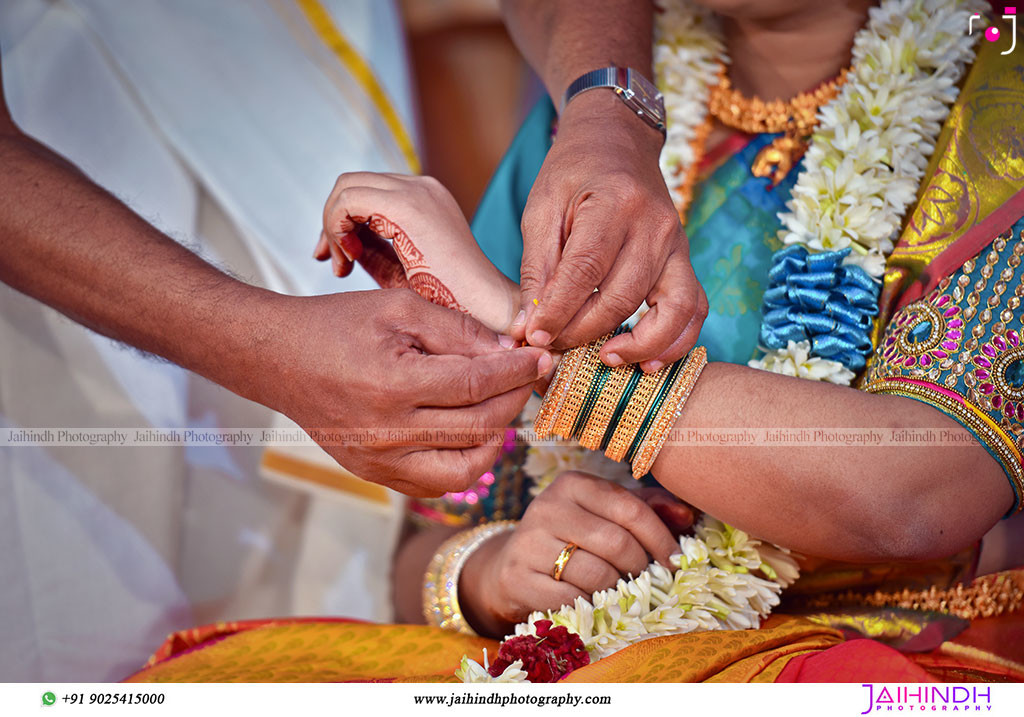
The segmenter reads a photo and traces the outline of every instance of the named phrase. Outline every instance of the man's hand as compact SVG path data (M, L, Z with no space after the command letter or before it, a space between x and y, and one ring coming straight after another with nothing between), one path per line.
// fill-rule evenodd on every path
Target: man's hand
M509 348L508 336L501 338L469 316L431 304L408 289L397 289L310 297L270 297L261 314L267 330L263 366L240 392L291 417L340 463L361 477L413 496L433 496L465 489L492 465L499 453L505 429L529 398L532 383L552 369L551 355L539 348Z
M690 266L687 240L659 169L660 133L644 124L610 91L594 90L572 100L561 118L557 136L533 187L522 220L524 247L521 282L525 320L513 329L534 345L563 348L583 344L617 327L646 300L651 307L632 332L607 341L600 356L609 365L638 362L649 372L681 357L695 343L707 311L707 300Z
M499 337L468 316L435 306L406 289L312 297L283 296L234 280L151 226L54 152L16 130L5 110L0 86L0 281L45 303L99 333L163 357L290 417L312 433L372 428L373 440L337 443L322 434L322 446L358 475L414 495L433 495L464 488L491 466L501 447L495 439L525 404L534 381L550 370L552 358L540 348L510 349L512 339Z

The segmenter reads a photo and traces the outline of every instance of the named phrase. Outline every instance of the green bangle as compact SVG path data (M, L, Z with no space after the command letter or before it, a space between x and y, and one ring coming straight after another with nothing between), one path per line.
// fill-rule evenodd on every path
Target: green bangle
M636 452L642 444L645 437L681 369L689 358L688 355L673 364L650 409L644 419L625 457L625 462L631 464Z
M574 440L578 440L589 419L591 413L596 404L602 390L613 370L606 365L602 364L598 369L592 381L579 413L574 423L570 436Z
M595 374L570 433L570 437L574 440L579 440L586 426L592 412L597 403L601 393L613 370L612 368L602 363ZM617 336L625 332L625 326L621 326L613 331L610 338Z

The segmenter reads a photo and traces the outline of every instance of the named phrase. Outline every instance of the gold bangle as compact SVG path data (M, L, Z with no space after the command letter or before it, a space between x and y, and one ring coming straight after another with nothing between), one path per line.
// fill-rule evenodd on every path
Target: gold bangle
M534 421L534 430L537 439L544 439L552 435L555 423L559 419L568 390L576 378L576 373L585 355L586 347L582 346L573 349L563 354L555 374L542 402Z
M603 337L597 341L582 347L583 351L575 378L569 387L562 407L553 429L555 434L563 438L569 438L574 424L584 403L589 388L601 363L598 356L599 348L607 337Z
M517 521L508 520L484 524L472 529L458 533L444 542L431 560L425 573L422 591L424 617L427 623L444 629L475 636L475 632L461 612L458 599L458 585L461 572L472 553L487 540L502 533L516 529Z
M613 368L604 387L599 396L578 443L589 450L599 450L601 441L608 427L617 406L632 373L632 365L627 365Z
M639 479L648 473L665 443L672 428L678 419L707 362L707 353L705 347L699 346L694 348L686 358L686 362L659 411L632 464L632 473L635 479Z
M618 366L597 378L602 365L599 356L601 346L614 334L610 333L590 344L573 349L564 355L534 422L536 437L542 439L554 435L565 439L578 434L580 446L598 451L611 430L605 453L610 459L621 462L628 456L632 462L634 477L639 478L649 471L681 412L707 361L705 348L696 346L681 362L661 367L655 374L645 374L637 380L633 373L639 370L633 365ZM630 387L633 391L627 399L624 394Z
M634 393L620 419L606 451L605 455L614 461L621 462L637 434L644 419L650 409L658 389L666 379L671 366L665 366L653 374L645 374L641 379Z

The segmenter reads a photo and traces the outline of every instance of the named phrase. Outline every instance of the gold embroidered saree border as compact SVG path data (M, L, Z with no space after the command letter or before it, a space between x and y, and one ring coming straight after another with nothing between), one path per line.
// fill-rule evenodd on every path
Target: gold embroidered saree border
M1024 470L1021 453L1013 440L990 416L974 405L959 392L921 380L902 377L875 380L862 388L869 393L897 395L918 400L930 405L956 420L971 432L1001 464L1014 490L1015 502L1009 513L1013 514L1024 509Z
M918 191L917 200L909 213L894 250L887 261L880 301L880 311L873 328L872 341L877 346L894 310L927 294L937 280L956 268L983 248L990 239L1016 220L1014 205L1024 205L1024 193L1020 180L1024 167L1024 159L1009 152L1005 143L997 140L1014 107L1024 102L1024 74L1016 54L1003 55L994 43L981 42L977 49L977 57L965 78L960 93L946 120Z

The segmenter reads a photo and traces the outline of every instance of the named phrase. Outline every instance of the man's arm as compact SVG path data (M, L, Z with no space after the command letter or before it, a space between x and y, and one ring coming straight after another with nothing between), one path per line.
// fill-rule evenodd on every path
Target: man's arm
M235 374L246 370L237 363L263 341L258 324L242 316L268 299L270 293L234 280L155 229L59 156L17 129L4 103L0 107L0 281L40 300L94 330L186 366L233 389L242 388Z
M491 465L501 447L489 442L489 433L503 429L525 404L532 382L549 368L552 359L539 349L504 349L494 334L467 316L434 306L407 290L350 293L316 297L285 297L233 279L155 229L54 152L18 130L3 101L0 83L0 281L51 306L93 330L178 363L242 395L288 415L316 437L315 430L411 429L432 434L430 439L321 443L336 459L361 476L411 494L434 495L466 487Z
M574 346L591 340L621 324L645 299L653 308L630 333L608 340L601 354L606 363L641 362L646 371L682 356L694 344L707 311L707 301L690 265L688 243L658 166L663 136L639 118L609 89L594 89L572 100L560 117L557 136L531 192L522 221L524 240L522 278L524 319L516 330L534 345ZM560 0L556 2L504 0L505 20L518 46L544 82L557 108L568 85L584 72L613 65L633 68L652 78L653 4L634 0Z
M508 28L521 52L542 79L556 108L570 83L586 71L612 65L635 68L648 77L652 77L652 37L653 15L650 3L643 0L516 0L502 0L502 11Z

